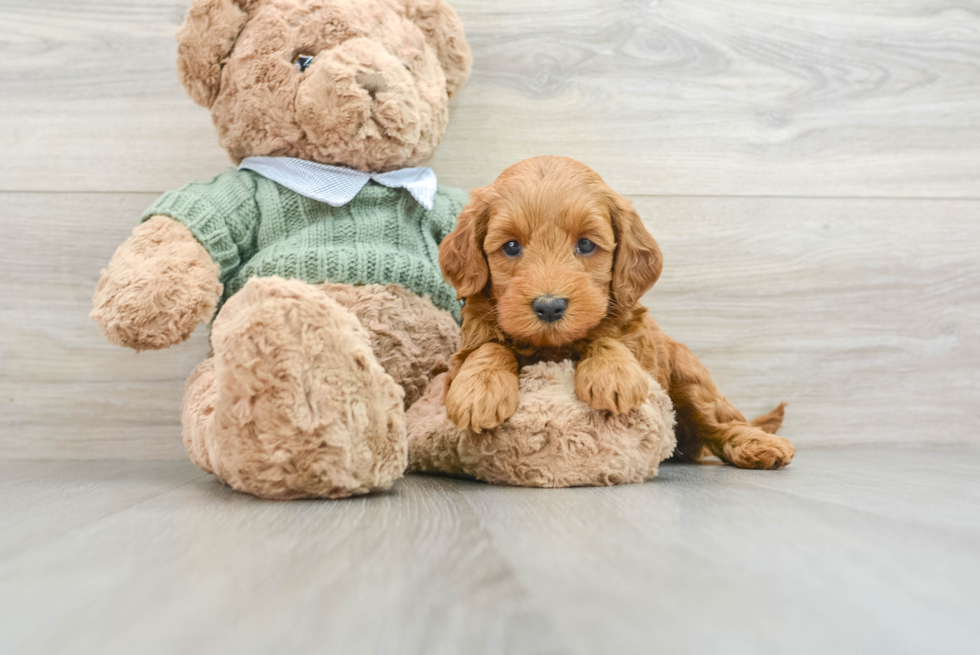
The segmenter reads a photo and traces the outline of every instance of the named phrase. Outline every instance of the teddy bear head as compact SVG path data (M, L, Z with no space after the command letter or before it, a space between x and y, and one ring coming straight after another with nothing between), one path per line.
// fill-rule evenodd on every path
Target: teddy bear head
M191 99L210 109L220 142L236 163L247 156L287 156L374 172L419 165L430 159L448 123L448 99L464 83L470 72L471 55L458 15L442 0L195 0L178 32L178 74Z

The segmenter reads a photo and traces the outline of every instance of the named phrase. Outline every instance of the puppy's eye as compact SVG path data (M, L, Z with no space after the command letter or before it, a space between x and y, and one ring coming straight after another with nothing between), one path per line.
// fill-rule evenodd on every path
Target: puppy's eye
M296 54L291 61L293 65L297 67L300 72L305 71L311 64L314 59L314 55L300 54Z
M518 256L522 253L522 249L520 244L516 241L509 241L503 245L502 250L505 255L512 258Z
M590 254L595 251L596 247L597 247L595 243L587 239L580 239L576 245L576 253L586 255Z

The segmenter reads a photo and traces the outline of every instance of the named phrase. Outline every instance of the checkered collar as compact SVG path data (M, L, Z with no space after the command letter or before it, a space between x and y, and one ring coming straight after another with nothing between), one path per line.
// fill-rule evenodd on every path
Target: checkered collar
M338 207L350 203L370 179L389 188L405 188L427 211L432 209L437 187L437 179L433 170L423 167L406 168L382 173L367 173L344 167L326 165L315 162L289 157L247 157L240 163L239 170L246 169L251 170L301 195Z

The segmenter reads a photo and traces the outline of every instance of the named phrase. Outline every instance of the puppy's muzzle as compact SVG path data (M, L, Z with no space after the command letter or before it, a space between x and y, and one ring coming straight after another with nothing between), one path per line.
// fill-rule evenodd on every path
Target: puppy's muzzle
M568 306L568 300L548 295L536 297L531 304L533 310L539 319L544 322L551 323L560 320L564 315Z

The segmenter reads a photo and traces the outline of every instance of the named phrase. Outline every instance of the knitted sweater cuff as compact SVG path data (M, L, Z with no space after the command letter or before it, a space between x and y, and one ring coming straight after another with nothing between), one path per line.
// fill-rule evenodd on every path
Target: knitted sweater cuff
M232 238L223 215L205 199L199 196L188 194L178 189L164 194L143 213L141 222L158 215L162 215L170 217L186 226L197 240L202 244L221 269L221 281L225 281L242 265L238 247Z

